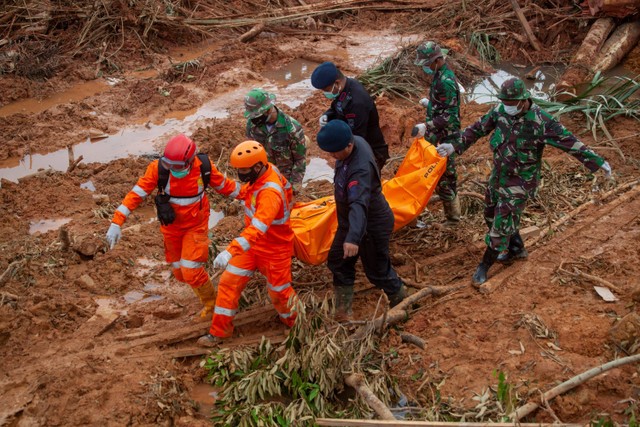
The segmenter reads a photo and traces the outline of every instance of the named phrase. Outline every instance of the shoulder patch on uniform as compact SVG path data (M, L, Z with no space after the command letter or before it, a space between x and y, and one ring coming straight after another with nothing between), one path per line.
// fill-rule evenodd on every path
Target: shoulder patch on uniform
M354 180L349 182L347 188L349 189L357 185L358 185L358 181L356 180Z

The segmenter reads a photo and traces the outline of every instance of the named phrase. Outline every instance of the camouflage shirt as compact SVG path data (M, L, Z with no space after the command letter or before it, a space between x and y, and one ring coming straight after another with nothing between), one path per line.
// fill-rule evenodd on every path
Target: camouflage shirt
M437 135L439 142L447 142L448 137L460 130L460 99L459 88L454 74L445 62L434 74L429 96L429 104L427 108L426 122L431 131Z
M275 164L282 174L294 185L301 184L305 173L306 165L306 148L304 132L301 126L297 121L280 110L276 107L278 113L276 121L273 125L267 125L265 124L257 126L252 124L251 120L247 120L246 134L248 138L260 142L265 148L269 162Z
M580 141L560 123L548 113L532 102L530 109L521 116L511 116L505 113L502 104L497 105L475 123L465 129L460 138L454 145L457 153L461 154L480 138L493 132L489 140L490 146L493 153L493 167L488 184L506 198L524 198L533 197L539 181L542 157L545 145L550 145L566 152L574 157L594 173L605 161Z

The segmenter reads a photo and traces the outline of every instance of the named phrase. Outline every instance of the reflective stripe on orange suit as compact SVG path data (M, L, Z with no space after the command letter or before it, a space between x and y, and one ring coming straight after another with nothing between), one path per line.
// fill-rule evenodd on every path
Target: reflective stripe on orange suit
M237 312L240 296L248 281L256 269L266 277L269 296L282 322L290 327L294 324L296 313L292 311L289 302L296 294L291 284L291 257L293 253L293 232L290 226L289 216L292 197L291 186L271 163L268 169L254 184L246 184L242 187L241 196L245 203L245 227L240 236L233 240L226 249L233 255L219 281L215 307L210 330L211 334L222 338L231 336L233 329L233 319Z
M176 215L175 221L169 225L161 227L164 239L166 261L172 265L173 273L177 280L184 282L195 288L199 287L209 279L204 267L208 254L208 223L210 211L208 198L203 191L204 186L200 170L201 161L196 157L189 173L185 178L177 179L170 174L165 191L169 196L194 196L189 198L171 198L170 202ZM141 202L157 188L158 182L158 160L154 160L148 167L146 171L116 210L112 222L122 225L130 213L139 206ZM212 163L211 167L210 186L219 193L233 197L238 196L240 189L240 185L234 181L225 178Z

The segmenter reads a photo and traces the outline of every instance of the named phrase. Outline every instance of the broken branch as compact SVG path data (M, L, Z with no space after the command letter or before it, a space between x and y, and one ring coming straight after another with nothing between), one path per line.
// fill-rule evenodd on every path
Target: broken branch
M384 420L395 420L395 418L389 409L371 390L366 383L364 377L360 374L351 374L345 377L345 383L355 389L357 393L361 396L371 409L373 409L380 418Z
M609 362L584 372L564 382L543 394L543 401L548 401L570 390L596 376L611 369L640 361L640 355L634 355ZM540 405L534 402L529 402L509 415L510 418L516 421L525 417L537 409Z

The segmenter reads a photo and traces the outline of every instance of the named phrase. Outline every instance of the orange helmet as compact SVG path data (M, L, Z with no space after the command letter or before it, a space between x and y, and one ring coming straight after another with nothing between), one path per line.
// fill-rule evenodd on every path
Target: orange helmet
M230 161L231 165L235 168L250 168L259 162L261 162L265 165L268 163L266 151L262 145L256 141L250 140L249 141L245 141L237 145L231 152Z

